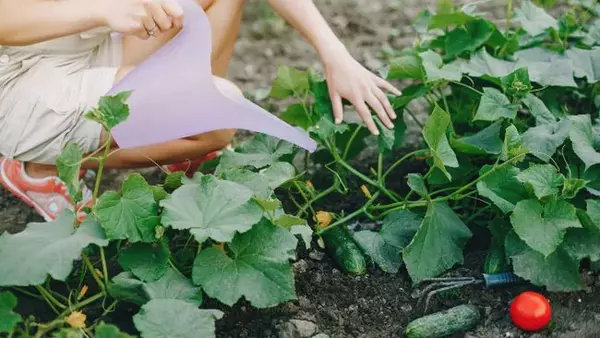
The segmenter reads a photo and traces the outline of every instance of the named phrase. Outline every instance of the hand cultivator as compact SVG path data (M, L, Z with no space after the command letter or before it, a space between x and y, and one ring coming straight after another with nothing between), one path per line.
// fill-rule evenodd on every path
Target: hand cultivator
M513 285L522 282L523 280L513 273L507 272L506 273L490 274L482 274L482 278L470 277L459 277L437 278L431 278L422 280L418 285L429 284L422 291L421 289L417 307L421 307L424 301L424 308L423 313L427 313L430 304L431 298L437 294L448 291L471 285L476 285L483 284L487 288Z

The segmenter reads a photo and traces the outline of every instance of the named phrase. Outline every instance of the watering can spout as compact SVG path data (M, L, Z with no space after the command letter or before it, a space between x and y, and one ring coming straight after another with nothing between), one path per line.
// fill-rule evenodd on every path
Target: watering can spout
M113 136L121 148L130 148L150 145L218 130L227 129L241 129L266 134L292 143L313 153L318 145L303 130L291 126L252 102L242 97L233 98L223 95L215 84L211 69L211 26L201 7L191 0L186 0L181 2L186 14L186 25L179 34L132 71L111 89L109 96L122 91L133 91L128 102L130 109L129 119L113 129Z

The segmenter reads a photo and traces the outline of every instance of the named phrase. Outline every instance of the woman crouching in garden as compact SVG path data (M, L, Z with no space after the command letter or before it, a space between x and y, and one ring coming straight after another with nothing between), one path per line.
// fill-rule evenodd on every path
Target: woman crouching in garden
M92 153L108 141L108 135L99 123L82 118L85 112L96 105L115 83L176 35L185 24L184 12L178 2L171 0L1 0L0 5L0 153L4 155L0 160L0 180L4 187L32 207L49 222L66 208L72 209L64 183L57 178L56 160L67 143L76 142L85 153ZM271 6L306 38L318 52L324 65L336 122L342 122L342 98L353 103L371 133L379 134L369 110L374 111L389 129L396 116L383 90L399 94L398 90L360 65L348 52L327 24L311 0L269 0ZM204 158L227 146L234 136L236 130L221 130L136 149L122 149L109 157L105 167L126 169L147 167L157 164L166 165L173 170L183 168L194 170ZM242 95L240 90L225 78L241 23L244 0L195 0L205 10L212 28L212 68L216 85L226 95ZM98 163L90 161L82 166L92 170Z

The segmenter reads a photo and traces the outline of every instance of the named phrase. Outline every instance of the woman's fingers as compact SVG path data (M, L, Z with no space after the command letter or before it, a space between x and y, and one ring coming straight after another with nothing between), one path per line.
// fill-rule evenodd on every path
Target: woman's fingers
M382 79L382 78L375 76L375 80L378 86L387 90L398 96L402 95L402 92L400 91L395 87L387 81Z
M367 93L366 98L366 100L369 105L375 111L383 125L389 129L390 129L394 128L394 126L383 106L377 97L372 93Z
M173 25L178 28L183 28L184 11L180 4L175 1L163 1L162 7L167 16L171 19Z
M336 92L330 89L330 97L332 104L333 114L336 125L342 123L343 119L343 108L342 99L340 95Z
M388 116L392 119L396 119L398 117L397 116L388 98L383 91L378 88L373 89L373 93L381 103L384 107L385 111L386 111Z
M365 123L368 130L374 135L379 135L379 130L376 125L369 109L362 98L357 98L353 104L356 108L359 114Z
M171 20L163 8L161 4L156 3L148 4L148 8L151 18L153 19L154 23L160 32L165 32L172 28L173 25ZM150 30L152 27L147 26Z

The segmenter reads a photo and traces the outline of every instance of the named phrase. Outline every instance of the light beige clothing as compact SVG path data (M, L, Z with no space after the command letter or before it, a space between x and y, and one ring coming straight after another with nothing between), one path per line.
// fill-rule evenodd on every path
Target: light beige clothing
M0 46L0 153L6 156L28 162L53 164L68 142L77 142L85 153L98 149L102 127L97 123L83 118L83 114L91 108L97 106L99 99L109 91L114 83L116 74L121 62L122 46L121 39L104 30L97 30L23 47Z

